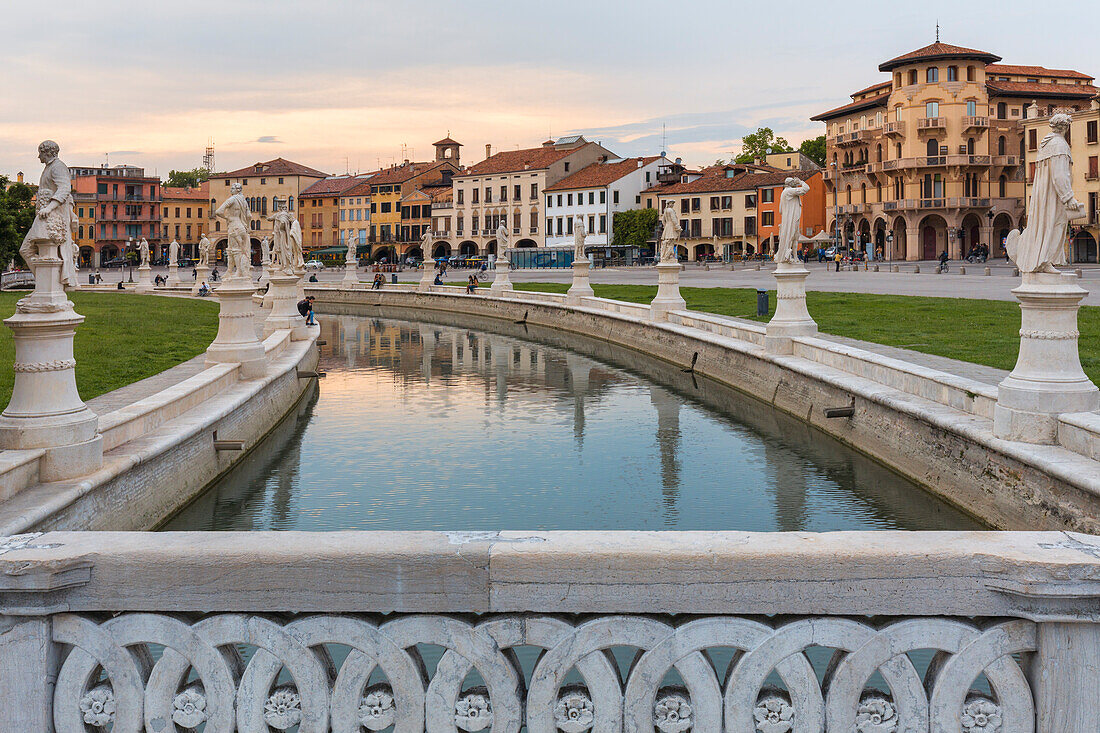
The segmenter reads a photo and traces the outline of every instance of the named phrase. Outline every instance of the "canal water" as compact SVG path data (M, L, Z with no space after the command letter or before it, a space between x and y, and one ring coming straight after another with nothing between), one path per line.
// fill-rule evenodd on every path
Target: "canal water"
M601 340L502 322L418 323L389 317L322 315L321 369L328 373L313 394L232 471L161 528L172 530L698 530L817 531L879 529L946 530L976 529L981 525L892 471L813 428L735 390Z

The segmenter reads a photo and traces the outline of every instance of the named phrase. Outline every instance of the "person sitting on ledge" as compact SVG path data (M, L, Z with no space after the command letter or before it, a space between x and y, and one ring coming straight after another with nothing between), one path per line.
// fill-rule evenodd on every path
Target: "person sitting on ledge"
M433 284L436 285L443 285L444 283L441 276L441 273L437 272Z
M200 297L204 297L209 296L210 290L205 281L203 281L199 289L198 294Z
M311 274L308 281L311 282L318 282L318 279L315 273Z
M315 321L313 315L313 304L314 296L307 296L297 303L297 309L302 316L306 318L306 325L315 325Z
M375 275L372 284L372 289L381 289L381 288L385 281L384 275L380 273Z
M119 283L118 281L117 288L119 290L124 290L124 286L122 281L120 281Z

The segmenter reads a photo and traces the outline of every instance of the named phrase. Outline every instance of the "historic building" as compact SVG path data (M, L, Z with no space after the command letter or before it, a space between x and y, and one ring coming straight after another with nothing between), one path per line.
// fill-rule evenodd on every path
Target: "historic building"
M804 181L809 187L809 191L801 197L802 206L799 233L802 238L810 238L825 230L825 185L823 171L816 166L812 168L784 171L783 175L769 174L759 174L763 177L757 187L757 235L759 239L761 252L775 252L778 246L778 238L781 221L779 210L781 195L787 177L794 176ZM796 244L796 250L804 248L806 244Z
M266 162L260 162L234 171L211 175L209 182L208 216L212 218L208 229L218 260L224 260L224 251L227 241L227 233L223 221L213 218L214 213L230 194L232 183L239 183L255 217L252 222L252 259L254 263L260 261L260 241L263 236L273 236L273 224L266 218L284 205L297 217L300 194L318 181L328 177L327 173L281 158L277 158ZM305 232L303 228L303 239L307 242Z
M94 238L89 236L87 228L81 240L79 261L90 266L99 267L115 258L123 256L127 246L135 247L143 237L149 242L151 256L157 256L161 243L161 182L159 178L146 176L143 168L124 165L106 167L69 167L75 200L80 199L85 209L94 205L95 211L82 218L78 215L78 225L94 226Z
M1067 242L1067 262L1097 263L1098 259L1098 243L1100 239L1100 128L1100 97L1096 97L1086 109L1076 111L1068 110L1072 119L1068 140L1070 144L1073 158L1073 189L1075 196L1086 208L1085 217L1071 223L1071 228ZM1049 123L1051 109L1031 109L1024 124L1025 144L1025 156L1027 175L1027 195L1030 200L1030 185L1034 174L1035 156L1043 137L1050 132Z
M844 232L843 242L862 248L869 242L892 259L932 259L946 249L952 258L962 257L972 245L989 244L992 256L1003 256L1003 238L1024 216L1023 122L1027 107L1034 102L1039 109L1069 108L1086 109L1097 92L1092 77L1081 72L999 64L996 54L937 42L882 63L878 68L891 76L852 94L852 101L811 118L826 124L827 165L825 173L829 233Z
M496 254L496 230L502 222L510 233L510 247L542 247L546 243L542 222L542 192L549 186L593 163L618 157L598 144L587 141L580 134L544 142L541 147L493 152L490 145L486 145L486 159L454 176L453 197L454 224L452 240L439 240L433 243L433 252L442 245L462 256Z
M181 257L198 258L198 243L204 232L208 231L209 223L209 181L204 181L197 187L176 187L162 186L162 231L165 256L167 252L167 245L174 240L181 244L180 253Z
M610 160L591 164L549 186L544 191L545 247L573 247L574 217L579 215L585 218L586 246L609 245L613 237L613 220L615 212L642 208L641 192L655 185L658 168L671 162L663 156L644 157Z
M367 173L354 176L354 184L341 193L340 202L340 244L346 248L349 239L356 240L357 248L369 246L368 242L372 218L371 214L372 208L370 178L375 174Z
M361 178L349 175L327 177L314 183L300 192L297 216L303 232L303 249L314 250L340 246L343 240L341 218L341 197L343 193L362 182Z

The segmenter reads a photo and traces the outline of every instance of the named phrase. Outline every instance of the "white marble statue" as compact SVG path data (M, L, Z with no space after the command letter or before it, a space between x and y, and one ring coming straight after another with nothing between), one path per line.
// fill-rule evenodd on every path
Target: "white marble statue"
M304 268L304 262L302 256L302 239L300 226L296 218L284 206L267 217L273 224L273 237L274 243L272 265L287 275L296 275Z
M212 246L211 242L205 233L202 233L198 246L198 251L199 255L198 260L198 265L203 266L209 266L210 257Z
M247 199L243 196L241 184L234 182L231 186L231 194L215 212L215 216L226 221L228 236L226 251L228 264L226 279L243 278L250 278L250 244L249 233L252 215Z
M585 252L585 242L586 238L585 221L583 216L578 214L574 219L574 225L573 229L574 239L574 259L583 259L586 257Z
M148 267L150 264L149 257L150 259L150 252L149 245L146 239L142 237L139 243L140 267Z
M271 264L272 253L271 242L269 237L266 234L261 240L260 244L261 250L261 264L266 266Z
M352 263L357 261L357 250L358 238L349 235L347 238L347 247L346 251L345 262Z
M677 262L676 241L682 233L674 203L670 201L666 205L662 213L660 221L663 226L659 247L659 256L660 262Z
M496 255L498 259L504 257L506 251L509 247L508 231L503 221L498 226L496 233L497 248Z
M1027 226L1023 231L1015 230L1009 233L1006 243L1008 254L1022 273L1038 272L1059 273L1055 265L1066 264L1065 247L1068 222L1085 214L1084 206L1075 198L1072 188L1071 151L1065 137L1071 122L1070 115L1056 114L1051 117L1049 124L1053 131L1042 139L1037 155L1034 181L1027 211Z
M432 257L431 247L433 240L429 229L425 228L421 241L422 256L422 260L426 261Z
M781 193L779 206L780 218L779 240L774 260L778 263L792 263L797 261L796 252L799 235L802 209L802 196L809 192L810 188L807 184L797 177L787 177L785 181L785 186Z
M172 265L178 264L180 245L174 238L169 245L169 264Z
M61 284L65 286L78 287L75 259L76 246L73 240L73 231L77 223L73 215L73 203L70 174L66 165L58 159L59 147L56 142L47 139L38 146L39 160L45 165L36 198L36 215L20 247L20 254L32 272L37 271L31 259L38 254L34 242L47 242L58 245L62 264L60 275Z

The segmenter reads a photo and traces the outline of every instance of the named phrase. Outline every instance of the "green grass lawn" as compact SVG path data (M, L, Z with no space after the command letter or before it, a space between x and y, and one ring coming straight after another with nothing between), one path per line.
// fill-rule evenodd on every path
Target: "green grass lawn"
M77 327L74 345L77 384L81 397L86 400L160 372L202 353L217 334L218 305L214 302L146 295L81 292L70 293L77 313L85 317L84 323ZM6 405L10 399L13 377L14 345L10 329L0 327L0 405ZM16 302L28 292L0 292L0 312L6 317L14 314Z
M864 294L809 292L807 296L808 309L822 332L928 353L1008 370L1014 367L1019 347L1020 310L1017 302L1004 301ZM765 321L771 317L756 317L756 291L751 289L681 287L688 309ZM1100 384L1100 306L1081 307L1079 315L1081 365L1094 383ZM657 286L593 284L594 293L600 297L638 303L648 303L656 294ZM513 283L515 289L563 293L571 286L567 283ZM774 312L775 292L771 291L768 302Z

